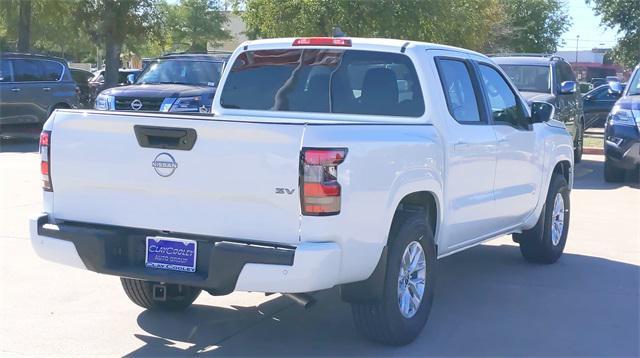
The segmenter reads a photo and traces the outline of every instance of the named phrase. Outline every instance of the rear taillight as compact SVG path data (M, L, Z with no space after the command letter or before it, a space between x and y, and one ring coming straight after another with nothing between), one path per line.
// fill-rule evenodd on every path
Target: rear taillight
M42 178L43 182L43 189L46 191L53 191L51 179L50 150L50 143L51 131L42 131L40 137L40 144L41 166L40 164Z
M347 154L347 148L328 149L318 148L303 148L301 155L301 203L303 215L320 216L336 215L340 213L341 205L341 187L338 181L338 177L337 167L344 161Z
M310 38L299 38L294 40L292 46L330 46L347 47L351 47L352 45L351 39L344 38L322 37L312 37Z

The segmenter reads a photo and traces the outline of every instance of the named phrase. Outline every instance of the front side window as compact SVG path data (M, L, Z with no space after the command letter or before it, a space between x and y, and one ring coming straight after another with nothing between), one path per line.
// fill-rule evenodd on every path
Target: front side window
M596 92L593 97L594 100L607 101L616 101L619 99L619 95L612 94L609 90L609 86L607 85L597 91Z
M184 60L173 59L169 60L160 60L149 65L146 69L138 78L136 83L141 84L179 84L198 85L216 87L219 81L222 68L222 64L218 62L206 61Z
M11 82L12 80L10 62L7 60L2 60L4 59L0 60L0 82Z
M519 106L517 98L515 94L505 80L496 69L486 65L481 64L479 67L482 80L490 103L493 120L495 122L509 123L515 126L520 126L524 123L525 117L521 107Z
M551 89L550 84L550 70L549 66L537 65L499 65L510 78L519 91L528 92L550 93Z
M464 123L479 123L481 120L477 97L473 87L469 71L465 62L458 60L440 59L437 66L450 113L456 121Z
M559 84L560 84L566 81L575 81L575 77L571 68L568 64L560 62L556 64L559 81L558 80Z
M42 63L44 61L25 59L14 59L13 64L14 78L16 82L22 82L45 81L45 77L44 75Z
M43 75L44 81L59 81L63 74L64 66L58 62L52 61L41 61L43 69Z
M281 50L268 50L248 51L239 55L233 64L226 80L221 96L221 107L252 110L289 111L400 116L420 117L424 112L424 103L421 90L413 64L407 56L400 54L366 51L335 49L285 49Z

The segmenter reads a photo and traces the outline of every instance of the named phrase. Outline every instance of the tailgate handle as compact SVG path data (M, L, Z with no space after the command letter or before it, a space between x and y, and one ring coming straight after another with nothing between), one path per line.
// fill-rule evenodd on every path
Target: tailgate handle
M197 133L194 129L190 128L158 127L152 126L145 126L135 125L134 130L139 146L147 148L169 149L182 150L192 150L197 138Z

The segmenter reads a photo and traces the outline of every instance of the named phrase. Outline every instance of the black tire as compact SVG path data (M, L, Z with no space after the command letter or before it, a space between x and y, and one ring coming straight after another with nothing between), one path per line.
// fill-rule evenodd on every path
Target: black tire
M564 177L558 174L553 174L544 207L536 226L519 234L514 234L514 240L520 244L520 250L524 258L528 261L537 263L550 264L554 263L561 257L566 243L570 218L570 198L568 185ZM552 239L552 223L555 199L558 194L562 196L564 207L564 223L560 237L558 242L554 243Z
M620 182L624 180L625 176L625 172L623 169L619 168L609 159L605 155L604 170L604 180L607 182Z
M433 301L436 275L435 265L436 261L436 253L432 231L429 226L424 213L415 213L407 216L393 229L388 242L387 264L384 282L383 294L381 300L374 304L366 304L352 303L352 313L355 324L359 332L366 338L379 343L396 346L406 345L414 340L421 332L428 319ZM424 292L417 309L411 318L407 318L401 313L399 305L399 279L402 256L409 244L417 242L424 252L426 269Z
M201 289L188 286L173 284L167 284L163 285L166 290L166 301L155 300L153 294L153 287L159 283L155 282L138 280L126 278L121 278L121 282L125 292L131 301L144 308L151 310L164 310L169 311L185 309L190 306L201 293Z
M580 163L582 159L584 143L584 125L579 122L576 129L576 137L574 141L574 163Z

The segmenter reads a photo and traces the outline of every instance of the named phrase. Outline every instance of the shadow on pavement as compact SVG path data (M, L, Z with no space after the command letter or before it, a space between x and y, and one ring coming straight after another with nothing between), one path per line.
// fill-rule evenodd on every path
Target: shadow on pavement
M38 152L39 148L39 144L38 139L0 139L0 153L21 153Z
M619 188L624 186L628 186L634 188L640 188L640 178L632 172L629 172L624 182L614 183L605 182L603 174L604 166L604 161L589 160L584 158L580 163L576 165L574 189L606 190Z
M548 266L529 264L522 259L517 246L494 246L482 245L439 261L439 280L431 318L421 336L407 347L391 348L367 342L358 336L353 325L349 306L341 302L336 289L317 293L318 303L306 311L283 298L274 299L260 306L234 310L196 305L183 313L157 313L146 311L138 316L138 325L151 336L137 335L146 344L128 355L135 356L174 356L200 354L226 356L380 356L384 355L417 356L634 356L640 355L639 290L640 267L634 265L581 255L565 254L557 264ZM186 342L180 349L173 341ZM267 310L275 313L263 314Z

